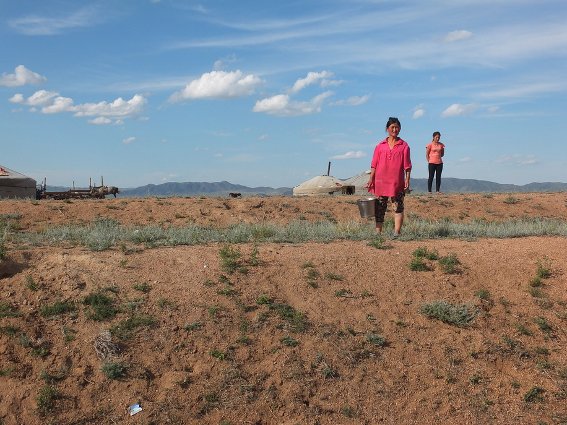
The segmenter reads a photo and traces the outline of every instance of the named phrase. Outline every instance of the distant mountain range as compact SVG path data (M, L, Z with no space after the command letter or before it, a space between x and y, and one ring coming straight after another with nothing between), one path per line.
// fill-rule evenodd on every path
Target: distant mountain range
M134 188L120 188L120 197L174 196L227 196L230 192L246 195L292 195L292 188L286 187L275 188L262 186L258 187L251 187L223 181L219 182L171 182L160 184L150 184ZM567 191L567 183L554 182L530 183L525 185L503 184L487 181L470 179L448 178L443 178L441 190L446 193L476 193L487 192L491 193L506 192L552 192ZM427 179L412 178L412 187L415 192L427 192ZM52 187L48 186L47 191L62 191L69 189L65 187Z
M442 192L473 193L490 192L494 193L503 192L552 192L567 191L567 183L555 182L530 183L525 185L503 184L487 181L471 179L447 178L442 178L441 189ZM412 188L417 192L427 192L427 179L412 178L411 181Z

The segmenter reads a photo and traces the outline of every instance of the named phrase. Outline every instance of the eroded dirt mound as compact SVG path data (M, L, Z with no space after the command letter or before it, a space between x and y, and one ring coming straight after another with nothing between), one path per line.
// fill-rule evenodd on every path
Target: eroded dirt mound
M364 241L302 244L218 245L94 252L80 248L8 248L7 256L0 264L0 418L3 424L113 424L117 422L199 424L391 424L566 423L567 363L565 324L567 317L565 238L529 238L492 240L387 241L379 250ZM187 221L224 225L239 221L317 219L351 220L356 209L352 197L299 199L283 198L110 200L104 201L0 202L1 213L16 216L20 230L38 230L54 223L88 223L98 216L114 218L125 224L162 222L177 225ZM565 219L564 194L465 195L409 197L407 209L418 216L459 220L546 216ZM129 418L126 408L139 401L144 410Z

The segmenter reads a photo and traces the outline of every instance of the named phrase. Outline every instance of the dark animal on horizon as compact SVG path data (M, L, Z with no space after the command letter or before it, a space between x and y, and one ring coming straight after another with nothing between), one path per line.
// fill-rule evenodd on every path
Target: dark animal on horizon
M240 193L231 193L233 192L229 193L229 196L233 198L239 198L243 195Z
M112 194L116 199L116 194L118 194L120 190L116 187L112 186L101 186L99 187L93 187L91 190L91 196L95 197L96 198L103 198L106 196L104 195Z

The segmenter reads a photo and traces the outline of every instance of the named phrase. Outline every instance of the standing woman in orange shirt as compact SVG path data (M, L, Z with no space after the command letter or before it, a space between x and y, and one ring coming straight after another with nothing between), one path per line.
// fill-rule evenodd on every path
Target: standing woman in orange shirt
M443 163L442 158L444 154L445 145L439 141L441 136L439 131L434 132L432 141L426 147L426 159L428 163L429 178L428 179L428 192L431 193L432 189L433 177L436 176L436 192L440 194L441 176L443 168Z

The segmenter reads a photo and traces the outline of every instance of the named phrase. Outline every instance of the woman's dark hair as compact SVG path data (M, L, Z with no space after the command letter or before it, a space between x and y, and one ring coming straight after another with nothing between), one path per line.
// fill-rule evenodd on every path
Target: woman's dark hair
M395 124L397 124L400 128L401 130L401 124L398 118L394 117L389 117L389 118L386 125L386 130L390 125Z
M440 138L441 137L441 133L437 131L434 132L432 137L435 137L437 134Z

